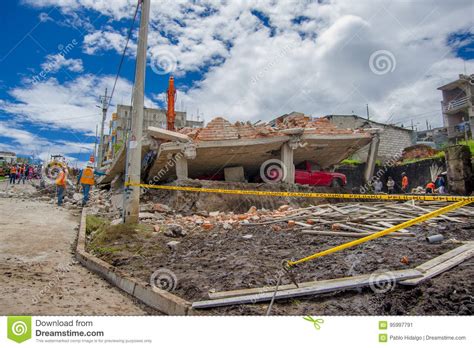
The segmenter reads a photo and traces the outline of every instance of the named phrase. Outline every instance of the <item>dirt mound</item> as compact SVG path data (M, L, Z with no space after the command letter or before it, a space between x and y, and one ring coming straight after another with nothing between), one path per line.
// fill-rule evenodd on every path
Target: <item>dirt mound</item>
M440 152L439 151L427 145L423 144L417 144L419 145L415 145L405 148L403 151L402 156L402 160L408 160L419 159L428 158L433 156Z

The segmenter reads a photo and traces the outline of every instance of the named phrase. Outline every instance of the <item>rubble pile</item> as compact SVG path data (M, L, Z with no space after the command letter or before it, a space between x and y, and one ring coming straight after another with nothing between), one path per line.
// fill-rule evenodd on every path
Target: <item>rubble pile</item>
M402 157L402 161L407 160L429 158L436 155L439 151L427 145L423 144L418 144L406 148L403 150Z
M228 140L264 138L264 137L285 135L284 130L295 128L305 128L304 133L319 134L353 134L359 130L341 129L332 124L328 119L322 118L315 118L302 114L287 116L287 117L281 120L277 120L274 127L266 123L258 124L253 124L250 122L237 122L232 124L227 120L222 117L216 117L203 128L191 128L187 127L179 130L180 133L185 134L192 139L196 141L205 141Z

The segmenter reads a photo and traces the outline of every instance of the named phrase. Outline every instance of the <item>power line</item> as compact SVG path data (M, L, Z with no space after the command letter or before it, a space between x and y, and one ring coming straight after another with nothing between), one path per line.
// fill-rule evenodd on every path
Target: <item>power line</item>
M141 1L142 0L138 0L137 3L134 14L132 22L129 29L126 42L120 61L112 90L109 101L109 105L112 100L116 86L120 73L128 46L131 36L135 23L138 11Z

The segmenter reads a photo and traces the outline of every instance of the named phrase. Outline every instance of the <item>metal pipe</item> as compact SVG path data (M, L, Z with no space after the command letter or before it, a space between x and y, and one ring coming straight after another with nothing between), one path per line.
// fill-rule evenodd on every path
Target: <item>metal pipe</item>
M426 237L426 241L431 244L435 243L440 242L444 239L444 236L440 234L435 234L437 235L434 235Z

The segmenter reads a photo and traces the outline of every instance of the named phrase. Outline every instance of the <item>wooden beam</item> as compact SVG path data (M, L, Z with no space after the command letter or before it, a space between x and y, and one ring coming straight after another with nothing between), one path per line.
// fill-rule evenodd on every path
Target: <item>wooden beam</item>
M350 232L328 231L305 230L304 230L302 230L301 233L311 235L323 235L327 236L354 237L364 237L370 235L374 233L366 233ZM415 234L409 233L403 233L393 232L384 237L415 237Z
M438 275L452 268L466 260L474 256L474 243L468 243L439 256L415 268L422 272L423 276L419 278L401 281L400 284L413 286Z
M274 295L276 299L284 299L312 295L344 290L353 289L368 286L374 282L374 279L381 280L383 275L388 275L384 282L392 282L419 277L423 274L419 271L412 268L407 270L401 270L368 274L351 277L318 281L311 286L293 289L281 290L274 294L274 291L233 297L211 300L198 301L193 303L192 307L198 309L234 305L239 304L263 302L270 301Z

